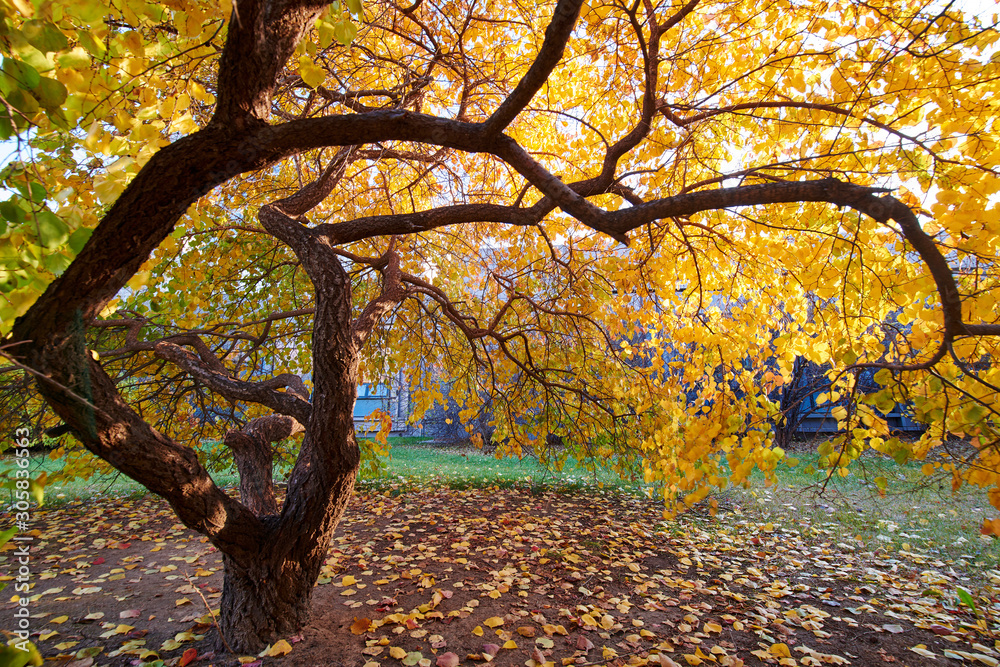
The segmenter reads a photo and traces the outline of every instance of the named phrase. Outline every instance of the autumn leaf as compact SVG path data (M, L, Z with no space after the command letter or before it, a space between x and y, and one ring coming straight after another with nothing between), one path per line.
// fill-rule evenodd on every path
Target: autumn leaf
M457 667L460 662L459 656L452 652L447 652L438 656L435 663L437 667Z
M265 650L264 655L271 657L276 657L290 653L292 649L291 645L285 640L282 639L277 642L267 649Z

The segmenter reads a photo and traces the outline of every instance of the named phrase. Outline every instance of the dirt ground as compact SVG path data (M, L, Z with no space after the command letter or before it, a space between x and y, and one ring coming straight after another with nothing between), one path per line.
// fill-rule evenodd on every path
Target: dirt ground
M514 489L433 490L357 494L337 533L313 597L313 619L301 634L273 645L269 655L239 657L214 651L215 635L210 609L217 609L222 583L221 555L201 537L177 524L164 503L153 498L72 505L34 511L30 547L30 630L48 664L78 667L94 665L211 665L338 666L571 665L920 665L969 664L1000 665L1000 572L989 589L973 592L974 609L958 600L955 571L926 555L866 550L865 545L840 543L808 524L759 524L744 519L738 507L723 507L715 518L695 512L674 521L663 521L660 504L626 497L543 493ZM9 586L0 605L0 629L16 629L14 585ZM10 542L0 556L0 570L15 584L19 542Z

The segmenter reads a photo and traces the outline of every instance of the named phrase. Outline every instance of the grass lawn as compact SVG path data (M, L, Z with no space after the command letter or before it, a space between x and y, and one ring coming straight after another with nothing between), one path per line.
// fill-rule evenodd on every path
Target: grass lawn
M887 551L916 553L951 564L975 575L1000 565L1000 540L978 534L982 518L995 514L982 489L964 487L953 495L949 481L923 477L919 463L898 464L887 458L862 457L847 477L827 477L824 471L806 472L818 462L817 454L796 454L797 466L778 465L778 484L767 486L759 471L750 476L748 488L730 488L717 495L721 508L720 519L731 522L770 521L776 525L831 536L845 543L862 544ZM394 438L383 476L359 482L364 489L397 493L413 487L443 486L455 489L500 487L575 491L588 489L640 495L652 491L640 483L624 481L608 470L589 471L571 461L559 472L547 469L532 457L499 460L469 447L445 447L430 445L417 438ZM85 480L51 483L46 489L46 503L55 504L95 497L139 497L146 493L144 488L119 473L103 473ZM40 455L31 458L32 477L45 470L51 475L60 470L63 462ZM234 469L213 473L218 484L232 489L239 481ZM877 476L890 480L886 495L881 496L873 481ZM12 468L12 459L0 462L0 475Z
M864 457L854 463L847 477L827 476L826 471L806 472L811 463L815 467L819 458L815 453L795 454L799 461L795 467L779 464L777 485L765 486L761 473L754 471L749 489L730 489L724 496L738 503L745 514L756 517L771 516L775 522L807 524L813 529L832 535L845 542L862 542L869 546L880 543L885 551L921 553L975 573L1000 567L1000 539L979 534L982 520L998 513L990 506L985 489L964 486L953 494L950 477L925 477L921 471L922 461L899 464L887 457ZM880 494L873 480L883 476L889 483L884 495Z

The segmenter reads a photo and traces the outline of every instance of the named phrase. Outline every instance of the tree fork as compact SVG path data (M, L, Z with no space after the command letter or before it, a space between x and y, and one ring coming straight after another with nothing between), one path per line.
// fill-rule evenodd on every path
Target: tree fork
M240 500L258 517L278 514L278 506L273 487L273 456L272 443L281 441L303 431L304 427L292 417L281 415L269 415L251 420L242 430L232 430L225 435L224 443L232 452L240 477Z

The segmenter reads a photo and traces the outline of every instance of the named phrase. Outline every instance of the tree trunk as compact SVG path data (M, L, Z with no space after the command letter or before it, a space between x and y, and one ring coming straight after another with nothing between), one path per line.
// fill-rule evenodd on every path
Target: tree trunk
M799 414L801 410L802 395L803 367L804 358L796 355L794 362L791 380L782 389L780 404L780 415L774 426L774 444L783 449L788 449L793 440L795 432L799 424Z
M223 554L224 580L220 609L219 626L222 636L217 643L219 650L230 650L240 654L256 654L278 639L287 637L300 631L309 620L311 596L335 530L352 496L358 467L356 463L352 468L346 469L331 486L326 501L303 505L299 496L291 498L282 513L301 516L300 526L317 525L318 529L291 540L280 535L285 523L276 516L263 518L269 529L256 554L248 559L236 559Z
M258 561L243 566L224 555L224 581L220 609L219 626L222 636L220 649L228 649L240 654L256 654L279 638L287 637L299 631L308 622L312 589L326 553L325 547L315 551L310 557L299 562L274 558L265 546Z

